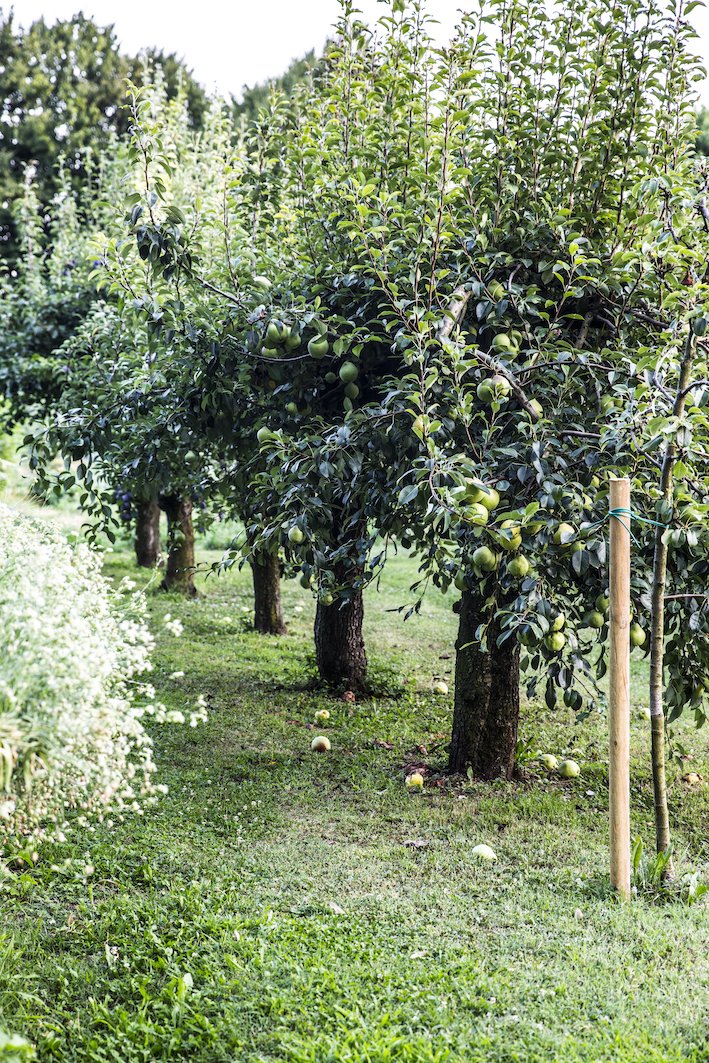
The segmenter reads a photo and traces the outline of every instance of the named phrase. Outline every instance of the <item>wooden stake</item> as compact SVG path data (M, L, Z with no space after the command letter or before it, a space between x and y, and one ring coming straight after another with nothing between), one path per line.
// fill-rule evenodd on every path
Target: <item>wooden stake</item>
M610 828L610 873L612 886L625 900L630 898L630 797L629 774L630 678L630 518L627 513L619 519L610 517L610 572L609 587L610 611L609 712L609 806ZM610 510L630 510L630 480L625 479L610 479Z

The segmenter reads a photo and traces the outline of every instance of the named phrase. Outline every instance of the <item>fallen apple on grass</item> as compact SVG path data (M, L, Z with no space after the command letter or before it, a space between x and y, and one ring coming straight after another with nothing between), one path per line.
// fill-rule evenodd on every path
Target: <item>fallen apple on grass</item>
M471 854L478 859L487 862L494 862L497 858L496 854L492 848L485 844L478 844L472 849Z
M559 764L558 758L552 754L548 753L540 755L539 759L541 764L549 771L553 771L557 769Z
M579 776L581 771L580 767L576 761L569 759L562 761L558 768L559 775L563 778L571 779Z
M313 738L311 745L311 750L319 753L323 753L331 750L331 744L329 739L326 736L320 735Z

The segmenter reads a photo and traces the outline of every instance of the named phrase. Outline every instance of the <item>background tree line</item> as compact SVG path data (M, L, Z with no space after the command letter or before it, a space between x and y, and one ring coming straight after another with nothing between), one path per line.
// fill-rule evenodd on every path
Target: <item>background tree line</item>
M0 256L9 265L17 255L16 203L21 196L25 168L31 164L36 170L35 184L40 204L47 207L60 189L59 162L77 191L85 185L102 151L116 138L125 138L131 120L126 105L126 80L138 85L162 77L169 100L181 89L185 95L190 126L201 129L208 105L207 94L182 59L153 46L134 56L121 52L113 25L102 27L79 12L69 20L48 21L42 18L23 28L11 9L5 12L0 5ZM229 104L235 118L253 119L274 87L288 94L316 62L315 52L293 62L283 75L262 85L244 87L241 99L232 98Z

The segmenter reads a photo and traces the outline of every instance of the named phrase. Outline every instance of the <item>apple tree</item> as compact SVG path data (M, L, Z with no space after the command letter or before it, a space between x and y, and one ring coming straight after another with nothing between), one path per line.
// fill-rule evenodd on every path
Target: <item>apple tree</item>
M571 709L594 703L596 681L603 675L605 618L607 473L629 473L644 487L659 473L637 420L662 366L698 304L705 249L698 238L687 255L670 254L687 219L701 213L701 199L693 193L691 85L694 75L683 11L638 3L624 6L621 26L609 5L558 5L501 3L463 20L457 38L426 67L430 95L420 119L414 109L395 111L396 92L389 93L387 122L379 118L362 82L347 97L367 101L347 117L351 151L335 223L352 239L352 263L380 296L378 327L383 323L411 369L383 395L382 409L392 415L392 431L418 436L421 453L401 482L400 500L411 508L407 536L424 548L429 573L444 586L454 581L462 591L450 767L488 777L513 774L516 745L521 651L531 694L543 676L547 703L553 707L560 691ZM644 524L638 534L633 589L635 645L646 644L651 606L653 532ZM676 615L704 630L705 616L696 604L697 581L706 563L691 556L707 546L701 534L679 531L675 542L688 548L689 586L677 587ZM705 672L706 637L684 642L671 663L673 679ZM410 40L421 40L416 8L393 17ZM398 38L387 31L372 66L383 70ZM659 519L645 490L636 503L649 520ZM399 160L393 179L382 178L383 161ZM412 77L398 52L397 78ZM376 142L378 171L365 147Z
M488 777L514 773L521 664L533 694L541 678L549 706L560 696L575 711L594 704L605 660L607 474L630 472L640 486L659 473L638 419L659 368L702 293L678 297L696 284L669 254L680 221L701 211L692 184L690 89L695 73L683 11L638 3L624 5L622 24L609 6L522 4L502 1L464 20L448 50L432 49L419 8L394 6L373 38L346 13L316 94L288 149L289 162L301 176L302 226L315 253L309 258L305 239L298 272L325 303L336 298L344 279L367 295L366 310L354 303L340 315L357 321L360 374L381 334L388 336L390 380L379 376L378 400L348 412L340 444L358 459L383 423L395 455L385 488L359 464L370 526L420 545L426 559L424 571L444 587L454 581L462 591L450 767ZM633 589L633 643L645 646L651 611L652 525L640 526ZM323 450L311 434L289 463L277 458L285 474L293 473L293 499L305 466L316 469ZM691 657L693 675L705 668L706 639L685 644L671 665L677 683ZM676 614L701 626L694 585L677 591ZM645 491L637 501L648 520L658 519ZM702 547L702 537L679 536L690 552ZM330 448L339 429L320 434ZM692 249L697 275L704 251ZM411 439L419 440L418 455L410 461Z

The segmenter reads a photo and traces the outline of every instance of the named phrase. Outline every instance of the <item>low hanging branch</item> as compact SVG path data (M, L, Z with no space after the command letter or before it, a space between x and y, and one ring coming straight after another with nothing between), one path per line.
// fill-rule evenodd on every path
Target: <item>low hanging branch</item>
M508 382L520 405L535 423L541 419L539 414L514 375L510 373L508 369L487 352L476 350L476 358L481 364L492 372L503 376ZM449 338L454 328L460 324L473 291L460 284L454 291L444 317L437 331L437 339L441 342Z

